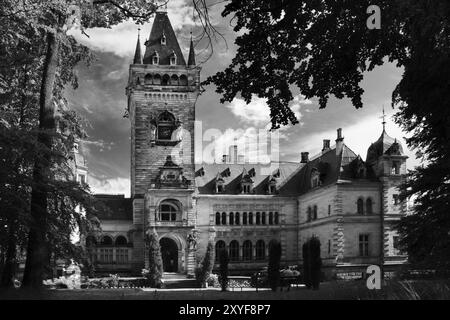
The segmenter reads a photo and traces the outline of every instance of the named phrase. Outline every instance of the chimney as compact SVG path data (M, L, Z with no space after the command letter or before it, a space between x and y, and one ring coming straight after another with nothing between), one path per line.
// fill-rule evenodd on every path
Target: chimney
M330 140L326 139L324 139L323 142L323 147L322 152L325 151L326 151L330 149Z
M229 151L230 161L231 163L235 163L236 165L238 158L237 145L232 145L229 147Z
M336 148L336 155L340 155L342 151L343 145L343 141L344 139L342 135L342 128L338 128L337 131Z
M309 152L302 152L301 155L301 163L306 163L310 160L308 160Z

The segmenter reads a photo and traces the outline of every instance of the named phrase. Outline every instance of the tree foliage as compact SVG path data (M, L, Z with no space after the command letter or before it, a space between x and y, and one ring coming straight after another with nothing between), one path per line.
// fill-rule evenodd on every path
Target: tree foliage
M282 251L281 243L273 239L269 244L269 251L268 274L268 280L270 288L275 292L280 283L280 266Z
M163 268L163 264L160 245L156 231L157 230L148 231L146 241L148 249L149 259L149 267L147 277L150 286L156 288L161 288L162 284Z
M322 261L320 256L321 248L320 250L321 245L320 240L316 237L312 237L304 243L302 247L303 265L303 280L307 288L311 288L318 289L320 284L321 272Z
M273 128L299 122L288 105L293 99L292 92L296 87L305 98L317 98L320 108L326 107L330 97L348 98L357 109L363 107L361 82L364 74L389 61L403 70L403 75L392 94L392 107L398 110L394 120L412 137L407 139L408 146L416 150L423 161L423 166L412 171L402 193L403 198L414 197L413 214L403 219L399 227L402 243L407 247L412 262L425 260L434 265L448 264L450 239L450 152L450 67L450 2L446 0L345 0L327 1L253 0L247 1L231 0L222 12L222 16L233 16L234 30L240 33L235 42L238 47L236 55L226 69L208 78L203 84L215 84L217 92L222 95L221 102L231 101L239 95L249 104L253 96L267 99ZM381 29L368 29L367 24L369 5L378 5L381 9Z
M223 248L216 254L218 254L219 260L219 278L218 278L221 288L222 291L226 291L228 286L228 278L229 272L228 268L229 260L229 256L227 250Z
M211 241L209 241L206 250L205 255L202 261L199 266L196 270L196 278L199 283L203 286L204 286L212 272L214 265L215 258L215 254L214 243Z

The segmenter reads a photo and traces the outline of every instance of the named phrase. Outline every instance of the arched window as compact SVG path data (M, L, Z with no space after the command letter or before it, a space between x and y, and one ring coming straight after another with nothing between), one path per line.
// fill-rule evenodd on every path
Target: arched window
M269 212L269 225L273 225L273 212Z
M357 213L361 215L365 214L364 213L363 203L363 199L361 198L360 197L357 201Z
M274 224L277 225L279 224L279 213L277 212L275 212L274 219Z
M311 207L308 207L307 212L307 220L308 222L312 220L312 212Z
M170 76L168 74L164 74L162 78L162 83L160 84L165 85L169 85L170 83Z
M239 212L236 212L235 215L235 224L238 225L240 224L240 216Z
M163 32L161 39L161 43L162 45L166 45L166 37L164 33Z
M219 253L220 251L225 249L226 247L226 245L224 241L220 240L216 242L215 247L215 260L218 261L219 259Z
M226 212L222 212L222 225L226 225Z
M243 214L242 223L243 225L247 225L247 212L244 212Z
M265 225L266 223L266 212L262 212L262 216L261 221L262 225Z
M187 86L188 84L188 80L186 76L185 75L181 75L179 79L179 84L182 86Z
M175 118L170 112L166 111L165 111L160 114L158 118L157 131L157 136L158 140L171 140L172 136L172 133L175 129Z
M101 241L101 245L113 245L113 241L111 237L106 235L102 237Z
M155 74L153 77L153 84L160 85L161 83L161 76L159 74Z
M396 175L400 174L400 166L398 162L395 161L392 163L391 174Z
M179 80L178 76L174 74L174 75L171 76L171 85L178 85Z
M260 225L261 221L261 217L260 212L257 212L256 215L256 225Z
M318 217L318 210L317 205L314 205L313 218L315 221Z
M176 52L173 52L170 57L170 65L176 65L177 63L177 57L175 53Z
M127 244L127 239L123 236L119 235L116 239L115 242L115 246L126 246Z
M179 214L181 210L178 204L174 201L168 200L162 201L159 207L159 217L160 221L176 221L181 220L181 215Z
M230 242L229 249L229 259L232 261L238 261L239 259L239 242L235 240L234 240Z
M158 52L155 51L152 56L152 64L154 65L158 65L159 63L159 56Z
M230 212L229 217L229 223L230 225L234 225L234 216L233 212Z
M216 225L220 225L220 213L218 212L216 212L215 217L215 223Z
M97 245L97 241L95 237L91 235L86 237L86 246L88 247L95 246Z
M144 78L144 83L145 85L149 85L152 84L152 76L150 74L146 74Z
M371 197L370 199L369 197L366 201L366 214L372 214L373 212L373 205Z
M252 247L252 242L249 240L245 240L243 244L243 260L247 261L252 260L252 252L253 248Z
M256 243L256 260L264 260L265 258L265 244L264 240L258 240Z
M253 225L253 213L251 212L249 212L248 217L248 221L249 225Z

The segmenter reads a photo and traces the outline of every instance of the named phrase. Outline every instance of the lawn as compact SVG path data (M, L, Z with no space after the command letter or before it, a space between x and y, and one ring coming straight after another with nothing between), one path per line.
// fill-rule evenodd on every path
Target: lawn
M385 284L381 290L375 291L367 289L364 281L334 282L322 283L319 290L309 290L303 287L293 288L287 290L273 292L269 290L261 290L257 292L253 289L247 289L223 292L216 289L162 289L158 290L152 289L90 289L72 290L66 289L48 290L38 293L29 293L18 290L0 294L0 299L28 299L73 300L328 300L340 299L345 300L368 299L450 299L450 280L422 280L420 281L392 281Z

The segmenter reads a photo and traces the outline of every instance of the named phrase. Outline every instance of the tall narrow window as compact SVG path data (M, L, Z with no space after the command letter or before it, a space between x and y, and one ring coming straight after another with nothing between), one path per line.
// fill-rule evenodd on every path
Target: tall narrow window
M311 207L308 207L307 212L307 222L311 221L312 219L312 211Z
M357 213L361 215L365 214L364 213L363 200L364 199L360 198L357 201Z
M229 215L229 223L230 225L234 225L234 216L233 212L230 212Z
M313 220L317 220L318 216L318 210L317 205L314 205L313 218Z
M236 212L235 215L235 224L238 225L240 224L240 216L239 212Z
M261 222L263 226L264 225L266 224L266 212L262 212Z
M244 212L243 214L242 223L243 225L247 225L247 212Z
M222 225L226 225L226 217L227 219L226 214L225 212L222 212Z
M328 216L332 215L331 214L331 205L328 205Z
M328 255L332 254L331 253L331 240L328 240Z
M369 235L367 234L360 234L359 237L359 255L362 256L369 256Z
M274 224L278 225L279 223L279 213L277 212L275 212L274 220Z
M261 221L261 217L260 212L257 212L256 215L256 225L260 225Z
M269 225L273 225L273 212L269 212Z
M249 212L248 217L248 221L249 225L253 225L253 213L251 212Z
M370 199L369 197L366 201L366 214L372 214L373 212L373 205L371 197Z
M220 225L220 219L221 221L220 217L220 213L218 212L216 212L215 217L215 223L216 225Z

